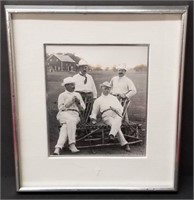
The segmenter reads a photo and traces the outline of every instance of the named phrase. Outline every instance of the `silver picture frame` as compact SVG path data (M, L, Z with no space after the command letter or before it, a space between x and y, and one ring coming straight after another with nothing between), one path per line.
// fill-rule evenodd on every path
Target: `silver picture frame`
M188 6L45 6L9 5L5 5L7 31L8 45L9 65L11 85L12 107L13 128L14 146L15 162L16 182L17 187L16 190L20 192L45 191L88 191L173 191L177 190L178 186L179 157L179 153L181 130L181 120L182 102L183 86L184 64L185 52L186 36L187 24ZM149 187L127 187L123 186L117 187L88 187L77 186L75 187L63 187L59 186L53 187L42 186L32 187L27 187L23 186L20 173L21 167L20 159L19 154L19 142L18 133L20 128L18 121L18 114L19 112L17 99L18 99L16 84L17 80L15 68L16 64L15 57L16 56L14 50L15 40L13 28L13 16L18 14L50 14L48 15L57 14L74 14L72 15L81 14L135 14L139 15L144 14L157 14L161 15L164 14L175 15L177 14L181 16L181 47L179 72L180 76L178 77L179 81L179 86L177 99L178 103L178 109L176 123L177 121L176 134L176 151L174 176L174 186L171 188L167 188L163 187L159 188Z

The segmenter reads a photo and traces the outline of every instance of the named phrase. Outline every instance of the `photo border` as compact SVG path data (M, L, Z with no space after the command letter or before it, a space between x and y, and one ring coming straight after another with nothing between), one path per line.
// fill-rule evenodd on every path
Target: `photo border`
M149 58L150 52L150 44L121 44L117 43L113 44L99 43L92 43L88 44L82 43L84 44L78 43L80 44L70 43L65 43L67 44L59 43L45 43L43 44L44 54L44 63L45 71L46 93L48 90L48 83L47 78L48 78L47 74L46 63L46 47L49 46L117 46L122 47L120 46L129 47L147 47L147 62L146 83L146 101L145 118L146 118L145 122L146 132L145 130L146 138L145 151L145 155L143 156L138 157L138 158L147 156L147 116L148 108L147 110L148 104L148 89L149 71L149 62L150 56ZM48 113L48 109L47 110L47 132L48 150L48 157L53 157L52 154L49 153L50 149L49 136L49 132ZM80 156L89 157L93 156L96 157L100 157L103 155L91 155L87 154L89 155L82 155ZM123 156L120 154L116 154L118 155L113 155L110 157L119 157ZM48 106L48 99L46 99L46 102L48 108ZM62 156L66 156L68 157L70 155L60 155ZM135 156L128 156L131 157L137 157ZM109 155L110 156L105 156L107 157L111 156Z

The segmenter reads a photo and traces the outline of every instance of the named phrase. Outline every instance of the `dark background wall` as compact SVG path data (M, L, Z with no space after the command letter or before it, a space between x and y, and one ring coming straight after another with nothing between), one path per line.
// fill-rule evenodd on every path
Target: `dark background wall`
M100 199L156 199L193 199L193 1L132 1L128 0L122 1L111 0L101 1L103 0L95 1L79 1L81 0L73 1L67 0L65 1L1 1L1 69L1 198L4 199L95 199L93 198ZM23 194L15 192L15 173L14 164L12 127L11 102L8 57L8 53L6 31L5 18L4 5L189 5L188 25L187 36L186 49L185 68L184 79L183 98L181 138L180 159L179 188L178 192L135 192L115 193L101 192L100 194L96 193L86 193L88 192L80 193L23 193Z

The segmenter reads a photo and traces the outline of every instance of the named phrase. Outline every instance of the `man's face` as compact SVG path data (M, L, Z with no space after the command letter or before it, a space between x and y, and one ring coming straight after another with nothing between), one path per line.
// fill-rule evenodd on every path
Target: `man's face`
M73 92L75 89L75 83L68 83L70 84L65 84L65 89L70 92Z
M102 92L104 95L108 95L110 92L110 88L105 86L102 86Z
M126 71L125 69L119 69L118 72L118 76L121 77L125 75Z
M84 76L87 72L88 65L87 67L87 65L84 65L80 66L80 71Z

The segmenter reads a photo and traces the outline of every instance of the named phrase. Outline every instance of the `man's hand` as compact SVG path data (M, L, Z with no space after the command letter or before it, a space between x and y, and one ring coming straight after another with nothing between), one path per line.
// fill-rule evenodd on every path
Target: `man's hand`
M76 104L80 104L80 100L75 96L74 95L73 100Z
M72 103L75 103L75 98L77 97L73 96L72 101Z
M91 119L91 123L94 124L98 123L97 122L97 120L95 119Z
M124 94L120 94L121 99L122 98L126 98L127 97L126 94L122 93Z

